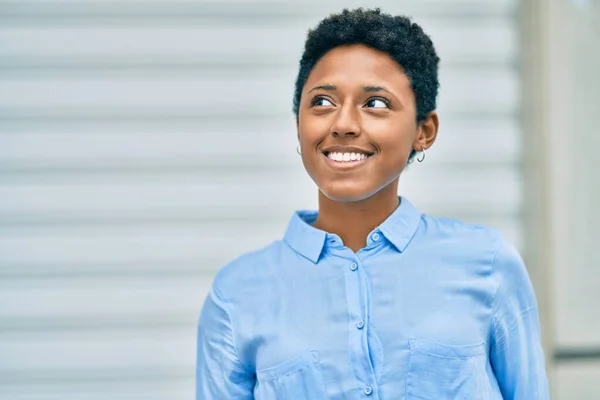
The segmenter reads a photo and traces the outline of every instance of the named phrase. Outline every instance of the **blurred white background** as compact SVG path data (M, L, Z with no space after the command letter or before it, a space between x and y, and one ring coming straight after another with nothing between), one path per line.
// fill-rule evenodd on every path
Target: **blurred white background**
M599 134L596 115L600 100L600 0L384 0L380 1L126 0L0 0L0 399L153 400L193 398L197 317L216 270L234 257L280 238L294 209L316 207L317 194L296 153L295 121L291 111L293 87L306 31L331 12L360 5L412 16L432 37L441 58L440 136L424 163L412 165L401 178L400 192L425 212L493 226L516 244L527 261L539 298L549 368L555 400L600 399L600 260L597 252L600 224Z

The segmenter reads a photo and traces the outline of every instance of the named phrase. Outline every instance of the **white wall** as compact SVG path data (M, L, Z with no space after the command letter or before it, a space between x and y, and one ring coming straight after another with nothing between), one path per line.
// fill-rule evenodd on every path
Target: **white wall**
M598 126L598 111L600 104L600 2L596 0L531 0L525 2L523 24L525 34L524 59L524 95L526 203L528 219L526 244L542 302L544 327L554 380L554 392L558 400L593 399L600 397L600 256L597 249L600 237L600 155L600 130Z
M0 3L0 399L131 400L185 399L193 397L196 321L204 298L216 269L237 255L281 237L293 209L315 207L317 194L296 153L296 133L291 109L294 78L306 31L328 13L362 3L354 1L177 1L20 0ZM522 186L519 111L518 30L515 0L388 0L376 2L388 12L411 14L432 36L442 58L440 103L441 130L438 142L423 164L415 164L402 180L402 192L426 212L495 226L522 249Z

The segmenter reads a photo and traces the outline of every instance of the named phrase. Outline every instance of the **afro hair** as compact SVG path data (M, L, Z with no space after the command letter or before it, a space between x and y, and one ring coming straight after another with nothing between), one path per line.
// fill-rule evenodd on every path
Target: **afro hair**
M301 93L310 73L318 61L330 50L343 45L362 44L388 54L400 65L408 77L415 96L417 123L425 120L430 112L436 109L436 100L439 86L438 77L438 68L439 60L431 40L421 27L405 16L393 16L382 12L378 9L368 9L359 8L352 10L345 9L340 13L331 15L324 19L313 29L308 32L303 54L300 61L293 102L293 111L298 119Z

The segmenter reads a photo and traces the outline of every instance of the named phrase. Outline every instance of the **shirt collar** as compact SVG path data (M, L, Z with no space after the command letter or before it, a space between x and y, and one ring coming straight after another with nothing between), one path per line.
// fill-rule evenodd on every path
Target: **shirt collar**
M318 215L318 211L304 210L300 210L293 214L284 236L284 240L294 251L310 260L314 263L317 263L323 250L327 236L326 232L312 226ZM374 230L379 230L394 246L400 252L404 251L412 239L418 228L421 218L421 216L417 209L404 197L400 197L400 204L392 214L378 227Z
M396 247L399 252L403 252L406 248L414 236L418 228L421 221L421 213L406 198L400 197L400 204L397 208L378 228L381 233Z

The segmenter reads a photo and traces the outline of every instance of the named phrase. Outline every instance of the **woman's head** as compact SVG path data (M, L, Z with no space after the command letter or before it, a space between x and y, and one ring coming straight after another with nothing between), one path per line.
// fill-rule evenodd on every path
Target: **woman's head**
M430 39L419 26L404 17L383 14L378 10L357 9L330 16L309 32L297 77L294 104L303 161L308 173L327 197L340 201L358 201L370 197L395 182L402 171L417 151L428 148L434 142L438 127L438 119L435 111L438 88L438 57Z

